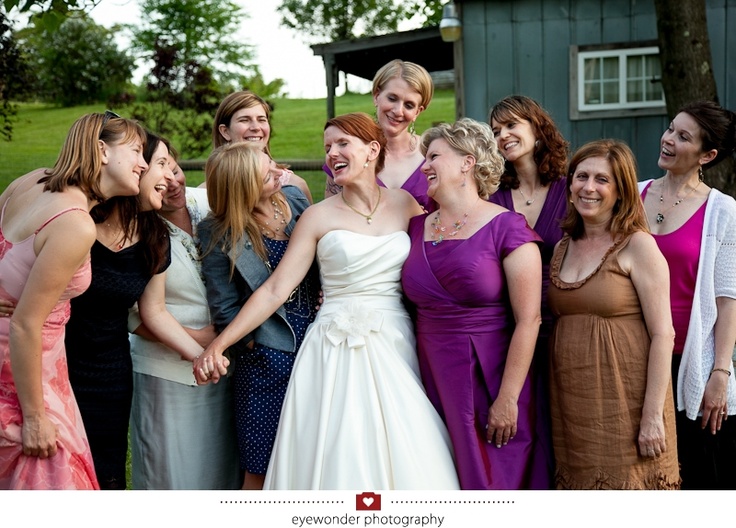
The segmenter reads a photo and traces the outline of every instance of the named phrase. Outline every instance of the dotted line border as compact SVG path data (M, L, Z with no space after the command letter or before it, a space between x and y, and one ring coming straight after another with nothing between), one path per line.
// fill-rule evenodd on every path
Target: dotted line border
M316 504L320 505L331 504L347 504L344 500L245 500L221 500L220 504L271 504L275 505L286 504L296 504L300 505L307 504ZM388 504L419 504L423 505L432 504L446 504L450 505L465 504L515 504L515 500L390 500Z

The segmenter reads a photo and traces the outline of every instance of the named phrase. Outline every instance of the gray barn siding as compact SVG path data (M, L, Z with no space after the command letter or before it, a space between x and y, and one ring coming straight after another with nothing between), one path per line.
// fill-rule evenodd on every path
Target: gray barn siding
M626 141L637 156L642 179L658 176L659 170L656 165L660 138L669 121L667 116L652 116L582 120L570 121L569 116L570 71L569 46L657 40L656 16L652 0L494 0L488 1L462 1L466 115L486 122L489 108L497 101L510 94L524 94L537 100L550 112L574 150L589 140L605 137L612 137ZM707 12L714 71L721 103L728 108L736 108L736 0L707 0Z

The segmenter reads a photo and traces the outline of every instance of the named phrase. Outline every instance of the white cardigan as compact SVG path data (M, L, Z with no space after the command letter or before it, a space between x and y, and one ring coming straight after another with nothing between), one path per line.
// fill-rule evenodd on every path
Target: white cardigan
M694 420L703 413L700 409L707 381L715 361L715 339L714 330L717 314L716 297L736 298L736 201L731 197L711 188L707 200L696 282L689 325L678 375L677 394L677 409L686 411L687 418ZM736 380L733 373L728 379L727 394L727 407L729 416L736 415ZM638 183L641 192L651 180Z
M196 250L196 241L185 232L167 221L170 230L171 252L171 264L167 270L165 287L166 295L166 307L175 319L183 326L193 328L200 328L211 324L210 314L204 282L200 270L201 262L193 260L190 251L198 257ZM178 353L162 344L130 334L133 371L192 386L197 386L192 370L192 363L182 359ZM187 206L195 229L198 222L208 214L209 210L205 188L186 188ZM128 327L132 331L142 323L136 305L129 313Z

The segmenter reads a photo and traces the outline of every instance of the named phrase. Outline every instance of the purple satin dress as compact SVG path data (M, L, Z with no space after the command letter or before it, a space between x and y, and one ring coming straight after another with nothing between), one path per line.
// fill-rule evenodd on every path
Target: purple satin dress
M507 212L499 214L467 240L448 239L436 246L423 240L425 214L410 220L411 250L402 270L402 283L405 294L417 307L417 345L421 374L428 396L446 423L452 440L460 482L463 489L550 489L548 446L543 446L538 436L534 385L529 374L519 397L518 433L506 446L499 448L487 443L485 439L488 410L499 391L514 323L503 271L503 259L520 246L540 239L528 226L524 217L518 213Z
M547 291L549 284L549 269L555 245L561 240L564 234L560 227L561 220L565 218L567 209L566 186L566 177L551 182L546 199L536 223L533 229L541 238L543 242L540 248L542 259L542 315L543 323L540 329L540 338L546 342L551 334L553 323L553 317L547 306ZM515 212L511 189L503 189L490 196L489 201L504 207Z
M429 213L433 212L437 208L434 200L427 195L428 183L425 175L421 172L421 168L424 163L422 160L422 162L404 183L401 188L405 190L411 194L425 211ZM387 186L376 176L377 183L383 187Z
M403 184L401 189L405 190L411 194L426 212L432 212L437 208L434 200L427 195L428 183L425 175L421 172L421 168L424 163L423 161ZM326 164L322 168L332 182L332 173ZM386 185L376 176L376 180L379 186L386 188Z

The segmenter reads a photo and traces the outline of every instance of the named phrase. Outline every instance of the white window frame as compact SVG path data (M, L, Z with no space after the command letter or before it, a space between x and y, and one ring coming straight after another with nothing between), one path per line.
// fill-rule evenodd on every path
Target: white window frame
M570 73L571 77L570 110L570 120L597 119L608 117L618 117L666 114L666 103L664 98L660 101L638 101L630 102L626 101L627 91L627 57L659 54L659 48L654 42L640 43L611 44L596 46L570 46ZM584 67L586 59L608 57L618 57L619 79L618 77L619 102L613 103L606 103L586 104L584 100L585 90L585 82Z

